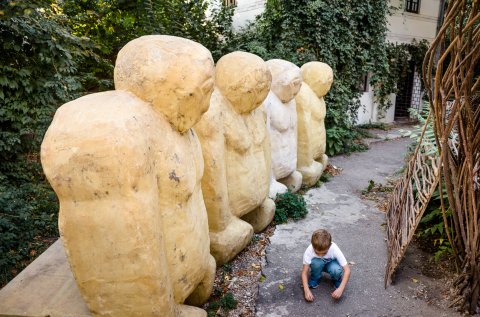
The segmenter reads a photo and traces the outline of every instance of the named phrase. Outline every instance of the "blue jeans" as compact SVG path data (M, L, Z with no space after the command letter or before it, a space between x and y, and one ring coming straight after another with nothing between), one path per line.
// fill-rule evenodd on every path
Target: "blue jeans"
M321 279L323 271L329 274L334 284L335 288L339 287L341 283L343 275L343 268L339 264L337 260L333 259L313 258L310 267L310 278L308 282L310 287L316 287Z

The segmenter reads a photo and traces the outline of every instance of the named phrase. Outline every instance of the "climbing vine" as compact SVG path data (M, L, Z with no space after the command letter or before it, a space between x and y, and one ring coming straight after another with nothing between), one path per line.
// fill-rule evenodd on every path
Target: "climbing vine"
M380 73L388 70L387 52L385 44L389 6L387 1L305 0L298 1L278 0L267 0L264 13L259 16L256 21L239 34L232 44L234 48L255 53L265 59L278 58L286 59L300 66L307 62L317 60L328 64L334 69L334 84L326 98L327 106L326 128L327 132L327 153L331 155L336 153L353 151L357 146L355 140L358 136L352 127L355 123L360 105L359 98L362 92L358 89L360 79L367 73ZM375 82L379 84L380 78Z
M381 68L376 71L369 80L374 88L374 94L378 107L379 113L384 113L391 105L390 94L398 92L397 83L405 81L410 67L413 66L418 72L422 69L423 60L429 46L428 42L425 40L418 41L414 40L410 43L385 43L385 49L387 57L387 64L381 66Z

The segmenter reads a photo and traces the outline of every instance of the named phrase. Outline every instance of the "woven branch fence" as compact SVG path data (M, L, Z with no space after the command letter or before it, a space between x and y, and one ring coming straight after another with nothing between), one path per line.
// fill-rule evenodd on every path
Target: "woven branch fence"
M385 276L385 287L389 284L396 269L399 264L424 212L434 190L438 185L445 228L452 248L459 273L452 288L452 305L466 312L475 313L480 297L480 108L480 70L479 66L480 52L480 23L479 0L457 0L448 2L443 24L425 57L423 68L424 83L430 100L430 114L426 124L433 122L438 154L431 157L421 139L407 167L406 174L395 190L387 212L387 225L388 259ZM447 205L453 217L447 217ZM443 188L448 195L443 195Z

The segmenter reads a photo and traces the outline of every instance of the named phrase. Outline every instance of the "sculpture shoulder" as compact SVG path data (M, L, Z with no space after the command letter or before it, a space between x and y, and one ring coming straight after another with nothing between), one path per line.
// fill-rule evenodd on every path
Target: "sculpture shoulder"
M128 185L115 180L117 174L119 179L124 177L135 182L140 172L151 169L154 146L151 142L151 133L163 128L157 124L161 119L155 120L156 115L149 105L136 97L132 94L120 91L111 91L86 96L68 103L59 108L46 134L42 144L41 155L44 170L52 185L58 192L69 191L68 186L79 185L92 190L85 190L75 195L74 199L94 199L91 195L100 193L99 188L110 188L109 192L128 190ZM163 120L164 126L168 126L167 122Z
M222 123L225 119L225 110L223 105L226 101L216 88L211 96L209 108L199 121L194 127L196 132L201 139L215 135L223 135L223 125Z
M304 81L298 93L295 98L296 105L297 109L297 111L303 111L308 109L308 104L311 97L314 92L312 90Z
M159 128L153 126L163 121L164 126L168 124L164 119L159 121L153 119L158 116L153 110L150 105L129 92L121 91L109 91L85 96L65 104L58 109L48 130L45 137L46 141L66 142L70 143L81 142L79 140L98 139L105 143L110 141L115 142L115 136L118 135L123 137L134 134L141 134L145 127ZM127 137L124 142L134 141Z

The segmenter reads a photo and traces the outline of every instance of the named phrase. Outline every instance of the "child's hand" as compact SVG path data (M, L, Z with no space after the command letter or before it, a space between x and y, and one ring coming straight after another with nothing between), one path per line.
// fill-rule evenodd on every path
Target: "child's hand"
M307 301L312 302L314 299L314 297L312 293L309 289L306 289L304 293L304 296Z
M331 295L334 299L338 299L342 296L343 292L343 289L339 288L337 288Z

